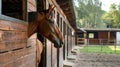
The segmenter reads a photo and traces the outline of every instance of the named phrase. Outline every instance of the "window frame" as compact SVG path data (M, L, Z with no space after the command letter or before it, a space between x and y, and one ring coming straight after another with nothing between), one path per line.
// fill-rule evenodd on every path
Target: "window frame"
M0 20L4 20L13 22L17 22L24 23L28 21L28 17L27 6L27 0L26 0L26 4L25 8L22 9L26 9L26 14L25 12L26 16L25 14L26 18L26 20L23 20L12 17L2 14L2 0L0 0ZM24 15L24 14L23 13L23 15Z
M90 39L94 39L94 33L89 33L88 36Z

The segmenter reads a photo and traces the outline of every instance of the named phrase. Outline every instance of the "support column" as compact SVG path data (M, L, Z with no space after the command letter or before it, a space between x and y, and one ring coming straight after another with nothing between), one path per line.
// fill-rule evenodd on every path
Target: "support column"
M110 31L108 31L108 42L110 42Z

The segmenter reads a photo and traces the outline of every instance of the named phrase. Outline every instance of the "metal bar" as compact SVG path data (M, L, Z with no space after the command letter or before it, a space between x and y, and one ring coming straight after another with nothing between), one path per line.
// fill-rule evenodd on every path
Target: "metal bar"
M66 27L67 29L67 57L68 55L68 26Z
M53 47L51 42L51 67L54 67L52 66L53 60L52 62L53 56Z
M57 67L59 67L59 48L57 48Z

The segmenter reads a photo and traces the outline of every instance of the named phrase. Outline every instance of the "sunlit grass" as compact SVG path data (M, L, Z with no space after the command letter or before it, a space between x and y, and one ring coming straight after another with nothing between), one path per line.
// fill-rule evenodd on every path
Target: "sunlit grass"
M79 50L81 51L79 52L83 52L94 53L101 53L114 54L120 54L120 50L113 50L108 46L99 46L93 45L95 46L92 45L90 46L85 46Z

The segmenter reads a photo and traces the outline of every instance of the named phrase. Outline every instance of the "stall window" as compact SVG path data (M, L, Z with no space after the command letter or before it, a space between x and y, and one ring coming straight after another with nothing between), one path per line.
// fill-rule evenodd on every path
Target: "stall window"
M2 15L8 16L11 17L22 20L26 21L27 19L27 0L1 0L2 5L1 3L2 8L1 6L1 11Z
M89 38L94 38L94 33L89 33Z
M88 32L88 35L87 33L88 38L92 38L97 39L98 37L98 32Z

